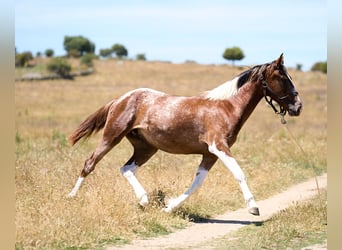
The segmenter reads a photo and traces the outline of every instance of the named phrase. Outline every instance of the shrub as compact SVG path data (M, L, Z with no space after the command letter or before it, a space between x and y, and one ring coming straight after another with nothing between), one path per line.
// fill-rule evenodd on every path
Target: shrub
M327 73L327 62L317 62L311 67L311 71L320 71L324 73Z
M29 62L29 61L33 59L33 56L31 52L27 51L28 52L18 53L15 55L15 66L18 67L27 67Z
M68 77L71 70L71 66L65 59L61 58L54 58L48 63L47 68L50 72L56 73L56 74L61 76L65 78Z
M136 60L140 60L145 61L146 59L146 58L145 54L137 54L136 56Z
M114 51L110 48L111 49L100 49L99 53L101 57L106 58L111 57L111 56L113 52Z
M80 52L79 51L75 49L72 49L67 52L68 53L67 56L69 57L78 58L80 56Z
M80 64L83 65L90 67L94 66L93 65L93 64L92 60L97 58L97 56L91 53L88 53L84 55L80 58Z

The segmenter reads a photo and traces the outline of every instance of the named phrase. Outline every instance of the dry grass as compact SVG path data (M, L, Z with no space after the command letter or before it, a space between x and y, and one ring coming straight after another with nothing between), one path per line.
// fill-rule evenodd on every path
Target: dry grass
M113 98L137 87L148 87L178 95L194 95L213 88L240 73L242 69L225 66L186 64L179 65L155 62L129 62L119 63L114 60L107 61L95 61L96 73L90 76L77 78L73 81L63 80L15 83L16 127L16 169L15 173L16 191L16 247L20 249L41 248L58 249L72 247L92 247L110 243L121 243L137 237L148 237L152 235L166 233L189 224L191 220L207 217L244 206L243 198L237 184L228 171L219 161L211 171L202 188L187 201L184 206L171 215L161 213L158 201L158 193L167 197L180 195L190 185L200 160L199 156L172 155L159 151L138 173L138 178L149 193L152 205L143 210L138 205L132 189L120 173L119 169L131 155L132 149L125 139L116 147L98 164L96 170L87 178L75 199L64 198L73 186L85 160L91 153L99 141L100 134L71 148L65 139L85 117ZM270 108L262 101L247 122L232 150L248 178L249 185L257 200L265 198L295 183L313 176L310 164L313 164L317 173L326 172L326 120L327 116L326 99L327 77L319 73L290 71L303 100L304 108L302 115L297 118L288 118L288 126L306 152L310 159L306 159L295 145Z

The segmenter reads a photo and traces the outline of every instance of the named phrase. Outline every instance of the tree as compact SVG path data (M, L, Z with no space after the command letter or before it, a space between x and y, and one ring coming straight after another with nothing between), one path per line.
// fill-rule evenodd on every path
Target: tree
M118 58L126 57L128 55L128 51L127 50L123 45L119 44L114 44L112 47L112 51L115 53Z
M94 53L95 51L95 44L93 43L88 39L82 36L65 36L64 39L64 48L67 52L68 56L74 56L78 57L82 56L85 52L88 53Z
M299 63L297 63L296 66L296 70L301 71L302 71L302 67L303 65Z
M228 48L224 51L223 56L223 58L227 60L231 60L233 65L235 64L235 60L240 60L244 58L245 57L243 52L240 48L235 46L235 47Z
M52 57L54 55L54 51L51 49L46 49L45 52L46 57Z

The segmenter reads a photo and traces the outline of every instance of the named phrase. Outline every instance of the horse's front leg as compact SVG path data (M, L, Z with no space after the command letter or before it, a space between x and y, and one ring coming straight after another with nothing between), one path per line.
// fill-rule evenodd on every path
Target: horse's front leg
M166 205L162 210L165 212L170 212L182 205L187 198L197 190L201 187L202 184L210 169L216 161L218 157L214 156L214 157L210 155L204 155L201 163L196 173L195 178L190 188L187 190L182 194L176 198L170 199L168 201Z
M247 204L249 213L253 214L254 215L260 215L258 207L250 190L247 184L246 178L243 172L238 164L234 158L230 156L230 152L228 147L222 146L218 149L214 141L208 148L211 153L217 156L232 173L234 177L238 182L243 193L244 198Z
M162 211L167 212L171 212L175 209L182 205L187 198L199 188L202 184L204 180L208 173L208 170L204 169L203 167L199 167L196 173L196 175L191 187L182 194L176 198L169 199L166 205L162 210Z

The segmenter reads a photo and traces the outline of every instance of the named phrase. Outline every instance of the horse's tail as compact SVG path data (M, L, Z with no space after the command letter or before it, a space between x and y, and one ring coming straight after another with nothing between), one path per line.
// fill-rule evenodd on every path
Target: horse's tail
M69 140L71 143L73 145L78 142L81 138L85 137L86 138L90 137L93 133L94 132L96 133L104 127L106 122L108 113L111 106L114 101L111 101L111 102L100 108L94 113L87 117L78 127L69 137Z

